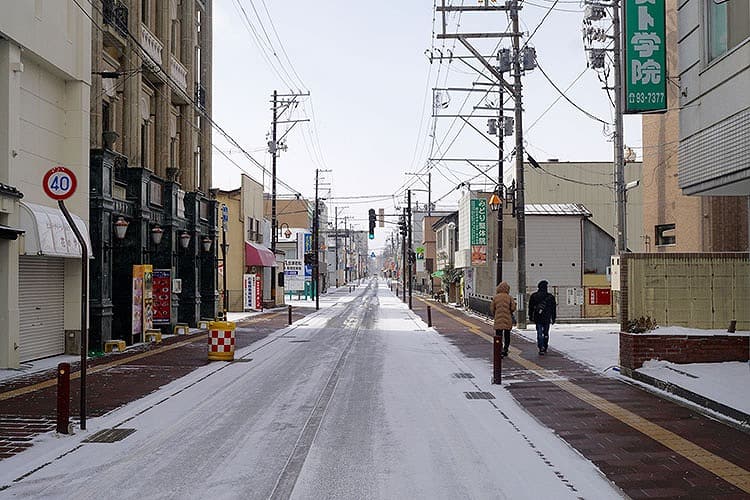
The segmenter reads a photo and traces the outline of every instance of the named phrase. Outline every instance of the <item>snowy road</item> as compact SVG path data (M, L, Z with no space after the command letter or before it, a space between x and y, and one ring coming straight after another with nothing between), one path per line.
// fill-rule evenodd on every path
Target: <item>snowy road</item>
M482 361L468 359L416 317L385 286L374 281L357 289L357 294L339 297L336 303L237 353L235 363L213 363L131 405L89 422L89 430L65 438L47 437L28 451L4 461L0 475L0 498L341 498L622 498L590 463L523 411L504 389L489 384L490 367ZM135 430L116 443L83 443L98 430L115 427ZM467 399L466 392L489 392L495 399Z

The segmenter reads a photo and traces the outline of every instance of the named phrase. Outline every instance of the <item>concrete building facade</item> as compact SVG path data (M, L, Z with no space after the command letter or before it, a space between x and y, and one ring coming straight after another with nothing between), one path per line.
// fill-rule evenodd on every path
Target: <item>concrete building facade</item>
M81 329L81 248L54 201L44 194L42 183L43 175L54 166L65 166L77 176L77 190L65 203L81 232L87 237L89 221L88 193L89 189L88 170L89 102L91 75L90 45L91 41L90 4L77 5L73 0L50 2L22 2L5 0L0 2L0 160L0 325L0 368L18 368L21 362L69 352L74 353Z
M687 169L695 168L690 148L702 141L701 136L713 133L710 126L700 133L702 114L695 112L705 105L713 106L712 100L717 98L718 89L707 90L704 102L698 87L700 78L692 69L687 69L686 80L680 85L667 85L668 110L664 114L643 115L643 175L642 179L644 243L641 251L668 253L740 251L748 250L748 196L711 196L708 189L702 196L696 185L688 190L682 179ZM680 73L680 58L685 57L695 62L696 54L688 54L689 50L698 50L698 31L687 35L686 39L679 42L678 23L701 23L693 9L704 9L699 2L682 2L666 1L667 73L671 75ZM700 163L700 169L709 172L712 168L709 163ZM714 154L723 155L727 152L725 148L713 148ZM704 7L712 12L714 6L707 3ZM711 157L711 163L719 159ZM716 75L718 67L712 70Z
M750 86L750 12L747 0L714 1L710 0L681 0L671 4L676 11L678 60L679 98L674 103L679 103L679 186L687 195L726 195L747 197L750 192L750 94L747 90Z

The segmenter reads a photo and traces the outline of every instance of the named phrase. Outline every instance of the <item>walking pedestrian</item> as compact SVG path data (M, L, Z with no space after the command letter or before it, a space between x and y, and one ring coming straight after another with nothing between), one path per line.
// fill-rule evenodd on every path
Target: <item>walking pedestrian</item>
M502 355L507 357L510 341L510 333L513 323L513 315L516 310L516 301L509 295L510 288L509 284L504 281L497 286L495 295L490 305L490 313L494 320L495 336L503 335L504 345Z
M531 295L529 302L529 319L535 323L537 334L537 344L540 355L544 355L547 351L549 338L550 324L554 324L556 317L556 302L554 296L548 292L548 283L545 279L538 283L538 290Z

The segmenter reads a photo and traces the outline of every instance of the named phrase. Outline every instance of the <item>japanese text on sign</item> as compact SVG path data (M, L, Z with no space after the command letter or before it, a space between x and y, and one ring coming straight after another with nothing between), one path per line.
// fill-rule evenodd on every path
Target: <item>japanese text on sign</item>
M666 110L666 53L665 8L664 0L625 0L625 11L625 110L629 113L633 113Z
M487 245L487 204L485 199L472 199L470 202L470 233L471 245Z

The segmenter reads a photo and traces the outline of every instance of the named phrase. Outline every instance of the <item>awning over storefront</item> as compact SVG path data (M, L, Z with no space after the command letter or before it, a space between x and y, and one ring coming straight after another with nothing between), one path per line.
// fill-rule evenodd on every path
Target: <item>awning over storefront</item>
M276 267L276 260L272 251L266 247L260 244L246 241L245 244L245 266L251 266Z
M27 202L20 202L21 209L20 216L21 229L25 231L25 255L43 255L55 257L76 258L81 258L81 248L74 233L68 224L59 208L54 208ZM72 218L85 240L89 257L91 254L91 246L88 229L81 218L71 213Z
M0 239L16 240L19 234L23 234L24 230L19 228L9 227L11 226L0 225Z

